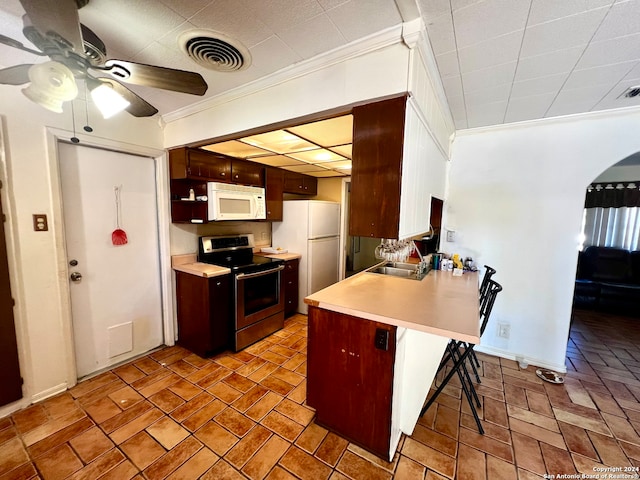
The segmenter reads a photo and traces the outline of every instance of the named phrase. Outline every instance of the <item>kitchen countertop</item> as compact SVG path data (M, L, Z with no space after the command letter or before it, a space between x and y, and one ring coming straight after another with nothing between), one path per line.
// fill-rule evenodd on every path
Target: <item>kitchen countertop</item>
M297 259L301 259L301 254L289 252L280 254L276 254L263 252L254 253L257 255L264 256L269 258L280 259L286 261Z
M461 276L453 276L452 272L431 270L421 281L367 272L362 272L317 292L305 298L305 303L336 312L429 333L479 345L479 319L478 272L466 272Z
M185 254L183 255L174 255L171 259L173 270L179 271L206 278L230 274L231 270L228 268L209 264L200 262L197 262L197 254Z

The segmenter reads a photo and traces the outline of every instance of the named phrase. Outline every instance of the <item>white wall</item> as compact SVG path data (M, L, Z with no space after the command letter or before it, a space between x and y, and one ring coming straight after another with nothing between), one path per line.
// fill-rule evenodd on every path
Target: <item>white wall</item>
M628 165L622 166L614 166L601 173L594 181L595 182L629 181L635 181L640 180L640 165L636 165L632 166Z
M482 349L513 357L521 355L531 363L563 371L566 351L577 257L577 249L586 187L605 169L640 149L640 109L583 115L557 119L458 132L453 144L448 190L443 221L443 228L456 231L456 241L452 244L442 240L441 251L472 256L480 265L487 264L497 269L494 279L505 287L499 295L489 324L482 339ZM497 338L497 322L509 323L511 327L509 340Z
M68 105L62 114L51 113L27 100L16 87L2 85L0 89L0 112L4 125L2 135L5 157L0 156L0 178L6 187L2 190L4 208L8 218L7 227L12 293L16 301L16 325L25 396L20 405L64 389L72 381L73 353L70 343L70 320L65 315L67 277L62 232L61 213L58 208L59 194L55 148L51 149L51 137L47 132L47 127L69 131L67 138L71 136L71 114ZM89 137L111 142L112 146L122 145L124 150L134 145L162 149L162 132L155 119L135 119L124 113L107 121L102 120L95 111L90 110L89 115L94 132ZM33 232L32 216L35 212L48 214L49 232ZM76 124L80 132L85 124L84 103L76 101ZM15 404L0 409L0 415L15 408Z

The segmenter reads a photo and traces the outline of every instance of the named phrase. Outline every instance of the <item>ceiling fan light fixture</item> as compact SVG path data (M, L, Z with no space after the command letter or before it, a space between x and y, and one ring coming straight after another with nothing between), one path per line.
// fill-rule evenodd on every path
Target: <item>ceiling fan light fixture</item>
M62 106L63 102L72 100L77 96L78 91L74 76L70 69L60 62L52 61L36 64L30 68L28 74L31 84L22 90L23 94L32 101L51 111L58 113L63 113Z
M91 96L93 101L105 119L107 119L124 110L130 105L130 102L108 85L102 82L99 86L91 90Z

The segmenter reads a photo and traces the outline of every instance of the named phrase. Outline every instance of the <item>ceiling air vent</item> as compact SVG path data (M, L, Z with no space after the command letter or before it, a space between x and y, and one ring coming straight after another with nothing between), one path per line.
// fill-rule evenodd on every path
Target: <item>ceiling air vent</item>
M198 64L208 69L223 72L229 72L241 70L247 68L251 62L251 57L249 51L237 41L216 32L210 31L199 30L186 32L180 36L179 43L184 52L193 60Z
M636 97L640 95L640 86L633 86L628 89L624 92L623 96L628 98L632 98Z

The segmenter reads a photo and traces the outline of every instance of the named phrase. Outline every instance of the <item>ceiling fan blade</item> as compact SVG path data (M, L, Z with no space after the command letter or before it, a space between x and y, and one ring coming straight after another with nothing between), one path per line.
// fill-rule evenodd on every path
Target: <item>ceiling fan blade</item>
M138 85L157 88L196 95L203 95L207 91L208 85L200 74L192 72L119 60L109 60L105 62L105 67L104 71L116 79Z
M63 40L69 47L81 55L84 51L83 40L81 32L77 5L75 0L20 0L21 3L31 24L37 30L43 35L54 39L59 43Z
M9 37L0 34L0 43L4 44L8 46L22 50L34 54L41 56L45 56L47 55L37 50L31 49L26 47L20 42Z
M0 84L15 85L21 85L30 82L28 74L29 70L32 66L32 64L21 64L0 70Z
M135 93L120 83L114 80L100 77L100 78L95 79L110 86L118 93L131 103L125 110L132 115L136 117L147 117L152 116L158 112L158 110Z

